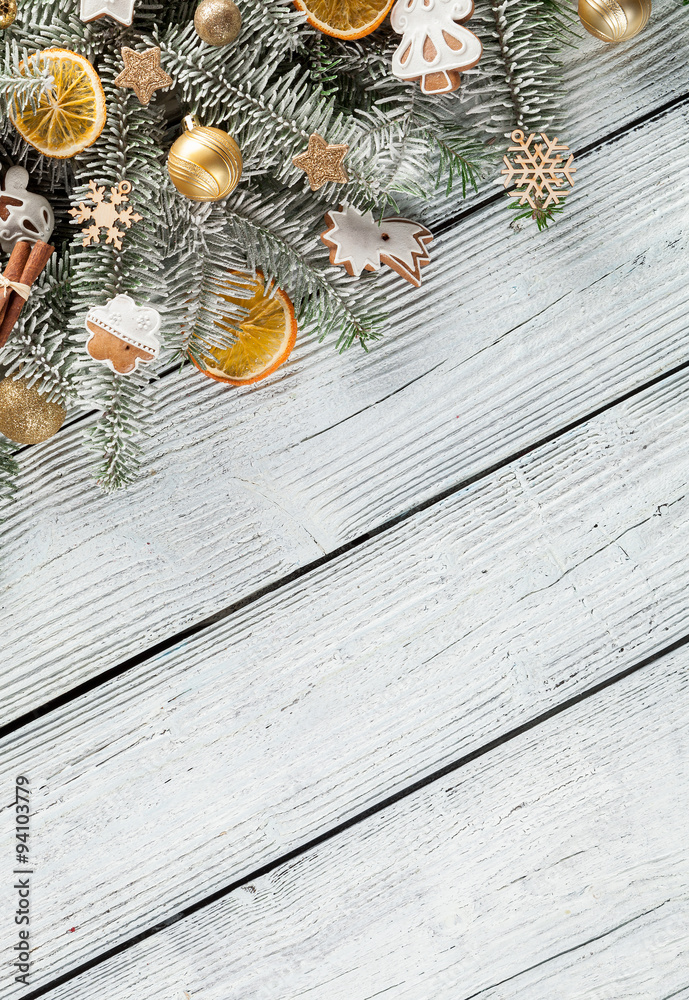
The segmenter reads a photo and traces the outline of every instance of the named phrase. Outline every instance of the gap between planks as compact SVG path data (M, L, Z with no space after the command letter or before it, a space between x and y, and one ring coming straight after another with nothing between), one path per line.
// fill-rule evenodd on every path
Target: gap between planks
M670 371L608 403L505 459L396 516L321 557L243 597L238 601L178 632L105 671L4 725L0 726L0 740L17 732L29 724L47 716L106 683L122 676L132 669L177 647L188 640L198 636L256 602L302 579L408 520L508 467L561 437L584 426L590 421L664 382L687 371L689 360ZM688 640L684 638L670 645L663 655ZM629 671L623 671L618 677L625 677ZM638 666L643 666L651 660L645 660Z
M218 413L214 393L204 393L204 403L188 417L189 396L202 394L190 386L165 415L170 422L186 420L193 426L185 433L176 425L152 451L149 463L179 462L180 495L171 477L156 495L162 521L148 508L151 480L133 486L126 497L91 497L75 472L76 442L62 442L38 454L27 476L29 506L16 517L11 533L12 547L22 552L38 530L41 543L31 561L13 562L5 590L12 663L6 679L4 722L33 710L40 690L43 703L168 638L170 617L186 627L230 606L322 558L453 489L581 420L686 363L686 288L676 243L687 206L677 195L671 205L660 181L646 192L647 211L655 213L653 232L623 224L616 217L648 186L648 180L631 178L620 201L598 211L584 204L585 217L560 224L562 257L554 262L545 243L537 246L538 261L526 261L523 268L551 268L538 282L546 316L536 316L527 302L516 315L494 302L497 274L484 276L486 288L473 321L482 336L454 366L438 365L456 340L452 302L437 303L431 338L415 330L415 342L388 345L373 363L397 367L399 352L423 350L430 375L419 381L418 368L404 393L387 392L381 406L378 380L365 385L376 392L356 418L348 415L333 424L319 402L299 394L295 412L286 384L259 399L248 393ZM689 159L684 141L686 108L678 108L643 131L649 152L662 149L687 171ZM591 184L613 185L622 155L634 146L628 136L591 164ZM473 222L491 260L496 252L490 226ZM583 260L571 241L586 237L597 247ZM224 511L219 543L210 530L213 510ZM565 294L554 295L548 283L557 273L567 279ZM222 456L214 442L219 436L233 441L232 455ZM40 608L41 630L24 627L23 618L30 608L32 621ZM498 307L508 327L500 332L488 326ZM46 470L40 459L51 452L65 467ZM315 411L320 425L335 426L328 434L313 435ZM329 398L333 363L320 376ZM356 362L350 386L361 392ZM218 463L209 480L206 453ZM116 604L120 626L113 631L111 609ZM600 299L609 302L610 314L600 315ZM463 419L448 428L448 411ZM228 581L239 599L227 602ZM411 304L401 322L414 323ZM223 426L204 427L210 415ZM508 261L512 252L506 243L500 254ZM144 538L159 538L149 551ZM170 378L172 398L180 387ZM632 310L627 295L638 295Z
M486 744L525 737L520 727L603 683L651 662L672 643L684 643L689 629L683 574L688 558L689 458L683 445L689 418L689 377L684 374L610 412L457 496L339 561L337 566L275 594L192 642L141 666L6 741L2 750L11 774L30 767L37 788L35 830L45 882L35 931L37 972L50 978L196 903L202 907L218 892L371 808L424 779L436 780L445 768L479 759ZM66 940L59 930L65 920L83 930ZM72 842L79 831L79 869L75 872ZM83 871L94 874L85 894Z
M570 707L566 727L552 718L535 733L529 732L370 818L359 828L318 846L213 902L190 919L167 926L121 953L99 958L82 971L29 993L27 1000L47 995L53 1000L134 1000L143 983L148 1000L203 996L209 1000L293 1000L311 994L331 1000L365 1000L380 993L406 1000L522 1000L578 1000L585 995L601 1000L664 1000L685 990L689 936L688 865L684 842L689 732L684 722L689 704L689 651L685 647L610 688L595 702Z

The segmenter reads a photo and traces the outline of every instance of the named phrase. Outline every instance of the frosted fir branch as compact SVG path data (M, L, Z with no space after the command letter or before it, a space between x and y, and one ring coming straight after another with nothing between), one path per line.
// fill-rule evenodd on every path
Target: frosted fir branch
M481 138L471 134L464 110L453 97L424 95L417 84L400 81L391 75L390 68L393 53L401 38L389 29L379 29L374 50L364 41L345 43L330 39L320 40L312 46L311 56L317 61L317 74L334 97L336 107L347 106L358 122L374 115L385 124L380 134L387 154L377 163L380 182L376 193L383 203L386 198L395 206L394 192L403 192L427 200L442 183L449 194L458 179L464 196L498 159Z
M242 31L237 41L238 45L246 44L264 47L268 38L271 46L285 54L302 50L309 35L314 35L315 31L309 28L303 13L295 9L292 0L244 0L242 7Z
M5 34L8 41L32 52L55 47L67 49L85 55L92 63L103 49L104 36L102 23L97 21L86 24L78 17L78 3L70 4L70 11L65 11L65 4L55 0L43 2L39 0L22 0L19 17ZM115 29L107 28L113 36L122 37L121 25ZM108 19L103 20L114 26L115 22Z
M163 315L166 321L177 325L176 343L178 355L183 356L196 350L195 345L205 343L215 346L227 346L224 342L216 341L217 324L228 308L221 307L216 293L226 282L229 275L246 270L246 256L228 239L225 210L221 205L194 206L190 211L188 204L179 206L178 216L185 227L190 246L180 253L175 262L174 276L186 280L169 289ZM194 297L188 294L189 287L195 288Z
M249 267L263 272L266 281L274 281L289 293L302 325L318 322L321 340L334 332L338 332L337 347L342 351L357 342L367 350L370 343L381 336L385 316L381 311L360 315L354 305L355 295L365 299L367 282L358 282L329 267L323 245L303 235L302 222L297 217L296 226L302 233L301 240L296 237L294 221L287 222L284 202L277 199L271 204L254 193L245 193L244 197L227 210L227 233L237 246L245 250ZM356 292L351 287L354 281Z
M7 376L20 372L32 383L39 382L48 399L64 402L77 393L77 375L82 363L80 349L65 336L71 299L71 276L69 255L66 251L63 255L51 257L45 271L34 286L14 331L0 354L0 361Z
M292 158L304 149L311 134L317 132L329 141L350 144L351 183L344 195L359 204L376 203L387 198L379 175L391 172L382 158L387 153L396 166L394 146L406 141L398 126L374 110L369 117L378 116L374 130L369 120L337 113L324 90L311 84L308 74L295 65L276 77L274 64L267 62L254 66L255 53L243 51L223 57L198 41L190 27L153 38L161 47L164 67L178 82L183 102L207 124L215 124L231 132L241 146L244 162L243 184L252 177L270 175L281 184L301 183L304 175L293 167ZM408 190L415 167L411 164L402 190ZM333 190L324 190L319 197L332 199ZM377 145L371 145L376 132L380 135Z
M29 52L26 47L20 48L15 41L6 43L2 71L0 75L0 97L4 117L12 111L20 113L30 106L35 111L41 98L50 90L53 81L47 66L29 58Z
M107 493L132 484L138 477L142 451L138 433L148 413L143 387L136 379L113 377L101 393L102 410L97 423L85 436L86 447L98 457L94 471L98 483Z
M528 130L545 130L560 118L562 111L560 103L562 91L561 49L576 37L574 30L575 17L570 7L561 0L479 0L472 18L466 25L482 40L484 52L480 64L464 75L464 83L459 100L472 122L491 135L503 137L518 125Z
M72 242L73 294L69 330L71 340L80 347L84 361L78 377L79 398L102 411L97 424L88 432L92 448L103 457L96 470L98 481L107 491L131 483L137 477L140 449L135 436L145 428L149 407L147 391L149 376L133 373L125 379L88 358L83 346L86 338L84 323L87 310L122 292L131 293L139 305L148 301L158 286L163 269L162 243L160 234L162 192L167 182L164 164L162 111L158 108L144 109L130 91L115 87L112 81L121 68L119 54L108 53L101 62L100 74L108 102L108 120L101 136L95 145L75 158L76 183L72 201L75 207L88 196L87 182L93 180L109 189L125 179L133 185L129 203L144 218L125 233L121 251L105 243L103 234L99 244L84 247L82 234L77 230Z
M250 133L263 132L263 155L272 163L276 159L275 142L290 145L303 141L315 130L326 130L333 116L332 108L321 93L309 92L307 75L299 73L299 66L294 66L276 76L274 61L260 58L260 49L214 49L200 41L192 26L175 27L162 36L152 35L150 39L161 47L163 67L175 78L183 102L207 124L228 125L243 146L250 144Z

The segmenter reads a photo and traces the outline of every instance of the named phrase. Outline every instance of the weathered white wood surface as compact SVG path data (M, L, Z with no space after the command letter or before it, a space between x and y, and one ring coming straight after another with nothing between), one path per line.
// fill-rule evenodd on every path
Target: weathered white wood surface
M14 517L5 529L4 622L0 653L7 664L1 721L7 720L301 566L422 501L482 471L686 359L686 233L689 216L687 106L681 106L590 156L566 215L544 236L510 230L502 204L489 206L438 241L435 263L423 290L403 290L393 335L370 353L335 354L331 346L306 341L273 386L229 392L188 370L155 386L157 417L143 481L121 495L105 498L89 480L77 430L25 453L21 496ZM642 149L647 162L643 170L629 170ZM384 287L399 291L394 274Z
M3 741L0 750L8 775L29 771L34 785L34 836L40 852L34 928L35 983L42 982L284 854L397 791L663 648L689 631L684 578L689 552L689 452L689 373L683 373L605 413L302 579L251 605L212 629L91 692Z
M380 996L410 1000L553 1000L667 1000L686 991L689 978L689 860L685 846L689 811L685 793L689 776L689 656L685 648L483 756L181 922L48 994L51 1000L133 1000L144 994L148 1000L293 1000L309 996L333 1000L368 1000Z
M595 141L597 135L621 128L645 114L649 109L686 92L689 81L689 36L685 9L673 0L654 0L651 18L646 29L631 42L620 45L602 45L579 25L577 29L580 38L564 58L565 106L568 110L566 129L561 133L575 151ZM641 142L636 150L637 169L645 170L644 150Z

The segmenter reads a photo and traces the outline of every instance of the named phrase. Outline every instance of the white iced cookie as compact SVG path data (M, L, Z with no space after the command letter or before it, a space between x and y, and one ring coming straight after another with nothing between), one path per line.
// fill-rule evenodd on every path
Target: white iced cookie
M134 0L81 0L80 13L81 20L87 22L103 17L109 16L123 25L130 26L133 20Z
M157 337L161 324L160 314L150 306L139 307L130 296L121 293L107 302L105 306L92 307L87 314L85 324L90 335L86 344L87 351L92 358L108 366L113 372L125 375L134 371L141 365L147 364L157 357L160 349L160 343Z
M479 38L461 24L473 14L473 0L398 0L391 11L391 27L403 36L399 46L393 55L391 72L398 78L407 81L419 80L423 93L430 94L448 93L457 89L461 81L461 72L476 66L482 56L482 45Z
M421 268L430 262L428 247L433 238L429 230L420 224L404 218L386 218L380 224L375 220L371 211L362 213L352 206L343 206L340 210L326 213L325 218L329 228L321 236L322 241L331 249L330 260L332 264L344 266L350 275L359 276L363 270L374 271L385 265L390 267L416 287L421 285Z
M53 210L49 202L40 194L28 191L29 173L23 166L13 166L7 170L0 194L0 245L3 251L11 253L18 241L26 241L32 243L39 241L48 242L53 231L55 222Z

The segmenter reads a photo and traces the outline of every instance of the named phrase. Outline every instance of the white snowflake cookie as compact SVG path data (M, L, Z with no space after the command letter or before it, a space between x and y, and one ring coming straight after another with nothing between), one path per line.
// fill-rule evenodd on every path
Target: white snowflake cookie
M420 224L404 218L386 218L380 224L375 220L371 211L361 213L352 206L341 206L339 211L330 211L324 216L329 228L320 237L330 249L331 264L343 266L351 276L359 276L363 270L374 271L384 265L388 266L416 287L421 285L421 268L430 262L428 247L433 238L429 230Z
M422 91L427 94L440 94L452 92L460 86L461 72L476 66L482 56L482 45L479 38L461 24L473 14L473 0L398 0L391 11L391 27L403 36L399 46L393 55L392 74L404 81L420 81Z
M160 345L157 335L161 325L161 317L157 310L149 306L137 306L133 299L124 293L111 298L104 306L93 307L87 314L85 322L89 337L85 346L90 356L108 367L115 373L125 375L132 373L141 365L148 364L159 355Z
M88 22L102 17L109 16L123 25L131 26L133 20L134 0L81 0L80 11L81 21Z

